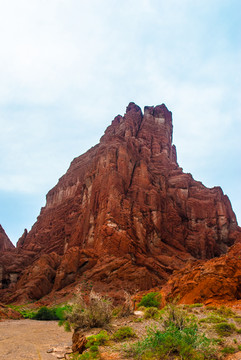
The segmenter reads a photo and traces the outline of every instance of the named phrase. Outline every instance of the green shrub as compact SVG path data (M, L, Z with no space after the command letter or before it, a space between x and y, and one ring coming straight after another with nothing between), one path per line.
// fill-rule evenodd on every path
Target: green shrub
M98 346L94 345L92 346L88 349L92 352L98 352Z
M232 310L232 309L229 308L224 306L223 304L221 307L216 310L216 313L222 316L228 317L232 317L236 315Z
M86 351L82 354L71 354L71 355L70 359L73 360L91 360L100 359L100 356L99 351Z
M137 318L135 318L134 317L133 322L138 323L144 322L142 321L145 320L141 317Z
M217 310L217 307L212 305L208 305L206 306L206 310L209 310L207 311L212 310Z
M66 314L71 312L73 307L72 305L66 304L66 305L58 307L55 307L54 310L56 315L59 320L65 320L66 318Z
M184 308L190 308L190 309L194 308L198 308L203 307L203 304L201 303L196 303L194 304L190 304L184 305Z
M143 296L139 304L138 303L138 307L142 306L149 307L154 307L159 308L161 303L161 294L157 292L151 292Z
M32 319L37 320L58 320L58 318L54 309L51 309L44 306L45 307L41 307L32 317Z
M110 300L105 298L98 294L93 291L91 291L88 304L84 301L82 296L78 296L76 304L73 305L71 312L67 314L66 318L68 322L73 329L80 328L89 328L100 327L98 328L104 327L110 323L112 316L112 304Z
M33 317L36 313L37 312L32 310L26 309L21 309L23 310L19 310L19 311L24 318L27 318L32 319Z
M225 318L220 316L221 315L217 315L212 313L210 315L205 318L201 319L200 319L199 323L209 323L214 324L225 322L226 319Z
M173 358L187 360L200 360L212 358L212 359L216 359L216 350L212 345L210 339L206 338L204 334L199 334L198 331L197 325L189 325L181 329L172 324L163 331L152 328L148 329L147 336L143 341L140 341L131 346L129 350L129 355L137 357L141 359L146 359L150 356L157 359L171 359Z
M100 331L97 335L92 335L87 338L87 341L86 348L89 348L93 346L97 346L104 345L108 342L109 338L109 337L107 332L103 330L104 331Z
M234 324L232 324L225 322L223 322L216 325L215 328L216 331L219 336L226 336L224 337L230 336L235 330L236 332L236 328Z
M158 309L155 307L148 307L150 308L146 308L144 315L144 318L147 319L156 319L156 320L160 318L160 314Z
M18 311L26 318L37 320L58 320L63 321L66 317L66 312L70 312L73 306L69 305L65 305L63 306L62 306L51 308L44 306L40 308L36 311L23 308Z
M233 319L236 321L234 322L241 323L241 316L240 316L236 314L237 315L233 316Z
M225 347L220 351L224 354L232 354L236 352L236 349L234 347L230 346L227 346Z
M136 337L136 335L132 328L127 326L125 326L120 328L112 335L112 339L116 341L122 341L127 339L130 338Z

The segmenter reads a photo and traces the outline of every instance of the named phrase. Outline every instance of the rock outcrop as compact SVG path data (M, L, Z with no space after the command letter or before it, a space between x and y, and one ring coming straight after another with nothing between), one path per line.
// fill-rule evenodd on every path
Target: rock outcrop
M172 115L165 105L144 108L144 115L137 105L130 102L123 117L118 115L106 130L99 143L84 154L74 159L66 173L47 195L46 205L29 233L25 232L17 244L17 254L27 256L26 264L18 274L19 280L8 300L22 298L24 292L33 300L52 291L56 291L85 277L98 286L107 289L122 288L132 290L143 290L165 283L174 270L179 270L189 261L199 259L209 259L225 254L241 233L229 200L219 187L207 188L200 182L194 180L191 175L184 173L177 163L176 150L172 142ZM8 265L4 271L8 274Z
M1 320L12 319L20 319L24 317L19 313L19 312L12 309L0 303L0 322Z
M1 225L0 226L0 252L6 251L9 250L14 249L14 246L5 232Z
M197 303L203 303L207 304L214 303L229 303L238 304L241 299L241 242L238 242L231 247L227 254L221 256L207 261L202 260L202 261L191 262L182 269L174 273L162 289L162 293L166 301L177 298L180 303L188 304Z

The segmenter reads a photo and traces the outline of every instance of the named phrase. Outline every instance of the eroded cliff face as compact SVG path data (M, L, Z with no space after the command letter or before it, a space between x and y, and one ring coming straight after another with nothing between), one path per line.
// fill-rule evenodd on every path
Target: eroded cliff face
M180 303L188 304L199 303L209 304L216 303L221 304L223 303L240 304L241 296L241 241L235 243L230 249L227 254L221 255L220 257L211 259L207 261L203 260L189 262L185 267L178 271L174 272L166 284L162 288L163 299L167 301L174 298L179 299Z
M59 290L83 276L99 284L106 285L110 288L120 287L132 289L146 289L165 283L172 272L184 266L189 259L209 259L225 253L240 233L229 199L218 186L209 190L201 183L194 180L190 174L184 174L177 162L175 147L172 143L172 113L163 105L152 107L145 107L144 114L136 104L130 102L123 117L118 115L106 130L99 143L84 154L73 160L67 172L47 195L46 206L42 209L37 221L29 233L25 232L18 242L17 249L18 254L29 252L36 254L32 259L40 259L43 254L49 266L52 268L48 286L41 294ZM31 266L24 271L17 285L17 291L22 291L27 283L32 282L37 275L31 276ZM39 267L43 273L45 267ZM33 299L35 295L29 290ZM47 261L45 256L52 257ZM54 258L52 252L58 254Z

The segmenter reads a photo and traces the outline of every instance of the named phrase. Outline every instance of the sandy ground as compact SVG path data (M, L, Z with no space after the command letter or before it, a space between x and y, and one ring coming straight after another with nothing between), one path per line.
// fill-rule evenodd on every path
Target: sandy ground
M71 340L72 334L64 331L63 327L59 327L57 322L53 321L38 321L26 319L27 320L9 320L0 322L0 360L7 360L56 360L56 355L47 352L48 349L70 345L71 347Z

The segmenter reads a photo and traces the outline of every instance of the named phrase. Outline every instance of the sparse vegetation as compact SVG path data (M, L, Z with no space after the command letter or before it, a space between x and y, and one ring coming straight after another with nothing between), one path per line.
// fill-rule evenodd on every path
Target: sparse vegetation
M212 345L212 341L203 334L199 334L197 326L192 324L188 325L181 329L170 323L168 327L163 331L153 328L149 328L145 339L136 343L130 347L129 354L139 359L143 359L172 358L173 355L177 359L189 360L190 359L196 360L205 359L209 359L211 355L213 360L216 358L215 353L215 349Z
M187 324L191 319L188 315L186 311L175 305L171 304L167 306L166 309L164 320L164 328L169 328L171 324L172 325L181 330L186 327Z
M60 321L65 319L65 313L71 311L72 307L71 305L66 304L56 307L49 307L43 306L36 310L30 309L26 306L12 306L10 307L17 311L25 318L36 320L60 320Z
M229 317L234 317L236 315L233 311L233 310L229 308L224 306L223 304L222 306L216 309L216 313L220 315L220 316Z
M96 335L92 335L87 338L87 342L86 347L89 348L93 346L97 346L97 347L101 345L105 345L108 341L109 340L109 336L107 332L103 330Z
M138 305L138 309L140 306L149 307L154 307L159 308L161 304L161 294L157 292L151 292L143 296L141 300Z
M223 337L224 336L226 337L231 335L232 333L236 331L236 329L235 325L227 322L223 322L218 324L215 326L215 329L218 335Z
M208 323L212 324L225 322L226 320L226 318L225 317L221 317L221 316L214 313L210 313L207 317L203 318L198 322L203 323Z
M112 335L112 339L116 341L122 341L127 339L136 337L136 335L132 328L128 326L125 326L120 328Z
M227 346L223 348L221 352L224 354L232 354L236 352L236 349L232 346Z
M144 318L147 319L153 319L158 320L160 317L160 311L155 307L150 307L146 308L146 309L144 313Z
M33 313L32 319L37 320L59 320L56 313L55 309L48 308L44 306L45 307L41 307L34 315Z
M194 303L196 304L192 304L184 305L184 308L190 308L190 309L203 307L203 304L201 303Z
M83 354L72 354L71 360L89 360L102 358L102 353L120 353L124 356L130 356L135 359L144 360L164 359L187 360L223 360L227 354L231 354L241 350L241 341L240 316L230 308L223 306L219 307L213 306L206 307L202 304L181 305L169 304L159 311L157 306L153 307L141 305L137 308L144 312L135 317L132 313L132 305L129 297L125 309L126 319L122 316L123 306L119 306L113 309L110 300L92 291L87 295L78 296L74 305L65 305L50 308L44 307L34 311L22 307L21 311L25 317L43 319L61 318L61 322L68 330L77 328L89 329L93 327L102 327L107 328L87 338L86 349ZM153 299L160 305L160 297L156 298L157 293L149 293L147 298L143 297L139 305L142 301L149 306ZM115 333L109 324L112 318L118 327ZM147 323L149 328L145 330Z
M88 303L84 301L83 297L80 294L76 302L73 306L71 312L67 313L66 320L69 324L71 328L75 329L80 328L85 328L104 327L109 324L112 317L112 304L110 300L105 298L91 290Z

